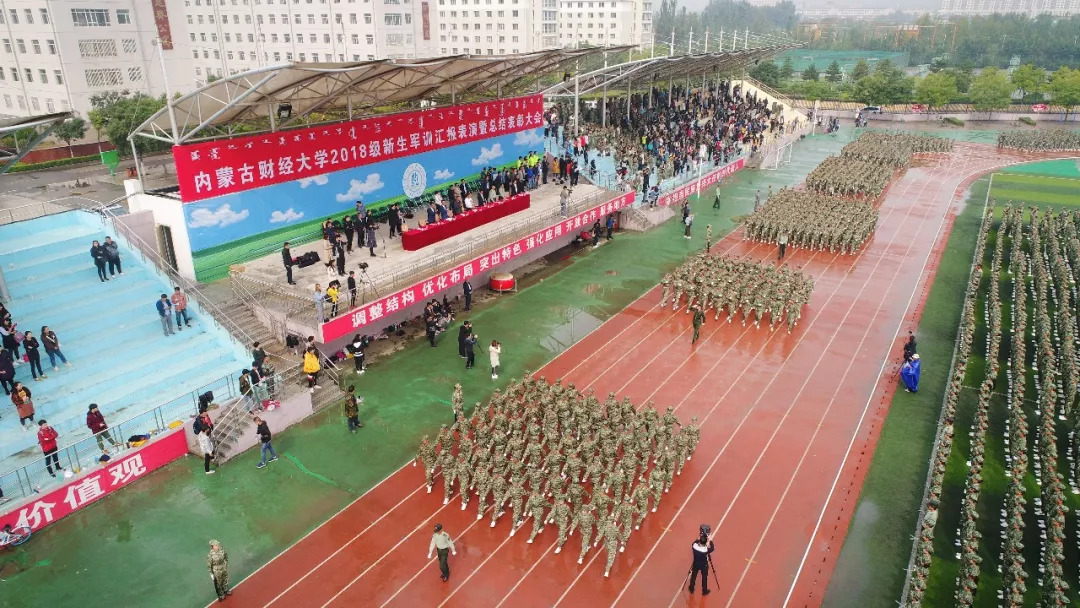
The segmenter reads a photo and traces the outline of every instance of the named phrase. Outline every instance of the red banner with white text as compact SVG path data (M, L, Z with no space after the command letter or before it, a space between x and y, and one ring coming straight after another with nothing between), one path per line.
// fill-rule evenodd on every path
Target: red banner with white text
M182 201L186 203L356 167L387 160L541 127L543 106L542 94L522 97L417 111L307 128L191 144L174 146L173 150Z
M676 188L671 191L660 196L658 200L658 206L668 206L682 203L690 196L698 193L716 184L723 178L728 177L744 167L746 159L740 158L735 161L712 171L695 180Z
M487 272L499 265L514 259L554 239L590 228L594 221L601 220L605 215L631 206L635 199L635 192L629 192L591 209L565 219L550 227L535 232L512 243L448 270L434 277L372 302L322 325L322 342L327 343L353 333L357 330L419 302L425 301L437 294L473 276Z
M149 473L183 456L188 450L183 428L177 428L134 452L115 459L102 466L71 480L61 487L39 496L35 500L14 508L0 516L0 527L9 524L14 528L27 526L36 531L74 512L143 477Z

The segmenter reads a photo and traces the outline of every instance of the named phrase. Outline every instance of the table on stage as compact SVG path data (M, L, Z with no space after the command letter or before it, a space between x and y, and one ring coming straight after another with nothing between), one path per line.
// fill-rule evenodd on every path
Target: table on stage
M499 202L491 203L436 223L417 228L412 228L402 233L402 246L405 251L415 251L480 226L529 208L530 204L530 193L522 193ZM419 212L426 212L422 208Z

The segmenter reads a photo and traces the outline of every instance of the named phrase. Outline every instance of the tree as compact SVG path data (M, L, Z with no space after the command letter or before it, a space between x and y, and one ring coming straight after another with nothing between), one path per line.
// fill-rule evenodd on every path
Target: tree
M916 85L915 98L917 102L927 106L928 119L932 108L945 105L958 94L955 76L946 72L930 73Z
M831 90L828 83L816 81L807 81L800 84L802 98L812 101L823 99L831 94Z
M802 72L802 79L808 81L817 81L819 76L819 72L813 62Z
M753 68L749 73L751 77L771 87L779 87L780 83L780 68L772 61L763 61Z
M1047 81L1047 76L1045 70L1032 64L1024 64L1014 70L1010 79L1013 86L1020 91L1021 98L1025 99L1029 96L1039 95L1044 92Z
M1011 100L1013 87L1005 73L995 67L987 68L973 81L969 94L975 110L988 112L988 119L994 110L999 110L1007 108Z
M1080 102L1080 70L1073 70L1067 67L1061 67L1051 75L1048 88L1054 103L1065 108L1065 120L1067 121L1071 112Z
M781 67L779 72L779 76L781 80L787 80L793 77L794 73L794 68L793 61L789 55L785 59Z
M826 72L826 79L828 82L837 83L841 82L843 78L843 74L838 61L834 60L829 66Z
M870 75L871 72L869 64L865 59L860 58L856 63L850 76L853 81L858 81Z
M880 106L889 101L887 94L884 78L876 73L862 78L856 82L851 92L851 98L864 104L870 106Z
M86 131L86 122L81 118L75 117L64 121L53 130L53 134L56 138L65 142L69 148L69 156L74 157L73 151L71 148L71 141L82 139L85 135Z
M99 133L105 134L108 140L118 149L129 149L128 137L134 130L156 112L165 106L165 97L152 98L143 93L130 94L127 90L92 96L90 100L92 108L88 114L91 122ZM169 148L168 143L141 137L131 139L139 153L154 151Z

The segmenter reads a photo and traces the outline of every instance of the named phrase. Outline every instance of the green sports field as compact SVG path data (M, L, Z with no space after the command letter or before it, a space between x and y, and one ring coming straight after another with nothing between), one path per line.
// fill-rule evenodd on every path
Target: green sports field
M822 603L828 607L892 606L901 596L938 419L941 409L964 298L963 286L967 281L982 213L988 194L992 212L1000 216L1000 208L1011 201L1046 208L1080 207L1080 173L1074 160L1061 160L1018 165L980 179L971 186L966 204L955 223L916 332L923 361L946 362L924 367L918 394L899 392L894 396L834 574ZM1002 474L1005 400L992 400L980 510L982 572L976 606L996 606L1002 578L998 571L1000 544L998 520L1005 490ZM935 554L924 606L953 606L958 570L955 543L960 514L957 504L968 473L969 436L957 432L946 474L941 509L935 536ZM985 339L981 301L976 315L979 325L968 367L968 378L982 378L985 363L981 348ZM978 396L972 381L967 381L957 408L957 428L968 428ZM1038 528L1032 523L1026 543L1027 564L1038 565ZM1039 599L1036 577L1030 577L1025 605L1035 606ZM1076 544L1066 543L1066 556L1071 564L1077 563ZM1009 326L1009 301L1003 302L1003 326ZM1075 495L1066 496L1070 507L1080 507Z

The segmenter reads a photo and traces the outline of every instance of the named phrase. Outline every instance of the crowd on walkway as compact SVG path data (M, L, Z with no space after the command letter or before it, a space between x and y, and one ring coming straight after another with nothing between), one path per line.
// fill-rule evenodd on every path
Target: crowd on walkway
M715 319L719 320L722 312L726 307L728 323L740 312L743 326L751 319L757 327L768 313L771 330L786 322L789 334L801 316L802 308L808 303L813 290L813 279L803 273L785 266L780 267L722 256L713 256L703 251L684 263L672 273L665 275L662 281L661 306L666 306L670 295L672 309L677 310L683 302L684 293L687 315L697 308L704 312L711 308L715 309Z
M741 154L744 149L756 150L771 136L782 134L786 127L782 113L753 93L744 93L740 86L726 81L696 88L679 85L668 88L655 87L649 92L608 98L604 125L604 108L579 108L580 131L568 135L565 127L573 115L572 105L562 101L547 115L548 133L559 133L567 154L572 157L584 154L585 164L592 166L587 153L612 156L620 179L629 183L636 190L648 192L653 174L661 181L691 171L698 162L709 162L717 166Z
M1052 151L1075 150L1080 149L1080 131L1050 128L1038 128L1029 130L1012 130L999 133L997 141L998 148L1009 148L1030 151Z
M433 489L436 474L443 476L444 504L448 504L458 491L463 511L476 494L478 520L488 517L493 528L509 508L511 537L532 519L528 544L553 523L557 529L554 553L560 553L570 534L580 533L579 564L598 542L606 549L605 577L609 574L617 553L624 549L632 533L657 506L691 456L700 436L695 418L690 425L682 426L671 407L662 415L649 405L639 412L629 400L617 401L612 393L605 402L579 392L572 383L565 386L526 376L523 380L511 382L504 392L496 391L487 405L478 405L468 419L464 415L458 386L453 401L455 422L442 428L433 442L425 435L414 463L423 467L428 493Z

